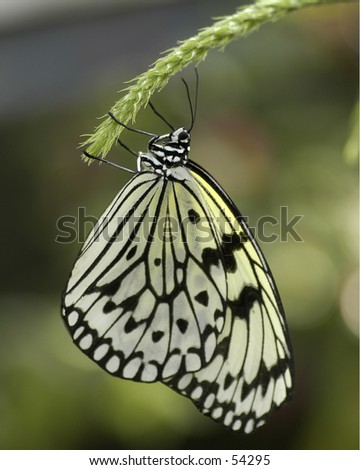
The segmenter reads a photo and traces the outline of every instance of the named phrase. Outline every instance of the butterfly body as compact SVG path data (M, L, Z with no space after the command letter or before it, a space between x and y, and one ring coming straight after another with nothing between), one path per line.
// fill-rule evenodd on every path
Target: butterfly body
M85 243L75 264L63 297L63 317L73 339L83 352L108 372L118 377L146 382L161 381L192 400L200 411L234 430L249 432L263 424L273 408L279 406L291 396L293 385L292 354L281 301L269 268L254 238L237 208L217 182L202 168L188 158L190 147L190 132L182 127L168 134L151 137L146 154L141 152L138 157L138 171L119 193L99 220Z

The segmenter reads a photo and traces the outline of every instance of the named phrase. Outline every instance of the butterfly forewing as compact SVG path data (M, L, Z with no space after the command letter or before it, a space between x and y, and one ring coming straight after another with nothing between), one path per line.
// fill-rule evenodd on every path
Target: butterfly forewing
M199 371L171 378L167 383L174 389L192 399L201 412L235 430L250 432L262 425L273 407L278 407L290 397L293 386L292 361L288 335L281 302L268 266L244 220L232 202L220 187L202 168L190 162L191 172L199 187L206 195L209 211L212 215L218 238L222 240L218 253L219 258L224 258L228 291L225 326L218 340L218 344L212 362Z

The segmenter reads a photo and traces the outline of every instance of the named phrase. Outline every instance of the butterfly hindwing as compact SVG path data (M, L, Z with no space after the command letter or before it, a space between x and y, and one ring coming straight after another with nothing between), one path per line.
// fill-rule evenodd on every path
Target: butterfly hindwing
M134 177L118 195L90 234L74 266L63 301L63 312L67 325L76 344L91 358L109 372L120 377L150 382L167 378L175 374L198 370L208 363L214 353L218 337L223 328L225 314L224 309L227 292L223 265L217 261L210 271L204 270L201 255L192 245L197 235L196 217L201 219L209 235L205 245L208 250L216 251L218 241L212 232L212 221L207 213L201 195L185 190L181 182L167 181L152 173L142 172ZM182 169L185 178L188 171Z

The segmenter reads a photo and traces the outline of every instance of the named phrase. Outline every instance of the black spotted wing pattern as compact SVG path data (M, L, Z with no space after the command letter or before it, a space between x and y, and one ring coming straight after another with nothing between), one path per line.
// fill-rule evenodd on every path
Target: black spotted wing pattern
M264 424L272 409L278 407L290 398L293 390L293 368L291 348L283 310L279 295L269 268L258 246L239 211L218 184L199 166L191 161L190 166L192 175L197 184L206 195L207 207L210 212L214 231L221 242L217 253L213 253L214 264L217 258L223 261L227 286L227 295L225 325L219 339L212 361L199 371L175 376L165 381L170 387L191 399L200 411L215 420L234 430L242 430L247 433ZM207 248L202 248L203 255L208 256Z
M203 269L204 260L197 249L191 249L197 230L192 213L197 212L209 234L205 243L206 249L216 253L219 242L212 231L211 222L203 201L199 204L198 199L177 180L164 179L151 172L143 172L136 175L121 191L103 215L85 243L72 271L63 299L63 317L74 341L84 353L110 373L119 377L146 382L151 382L166 379L176 374L199 370L209 363L214 353L218 338L224 326L227 289L224 265L218 263L211 273ZM188 172L182 168L183 177Z

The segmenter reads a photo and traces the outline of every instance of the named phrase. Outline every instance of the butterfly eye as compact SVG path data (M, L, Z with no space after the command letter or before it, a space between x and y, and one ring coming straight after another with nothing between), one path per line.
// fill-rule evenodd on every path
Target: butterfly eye
M187 131L181 131L179 135L178 134L178 139L181 141L187 140L189 137L189 135Z

